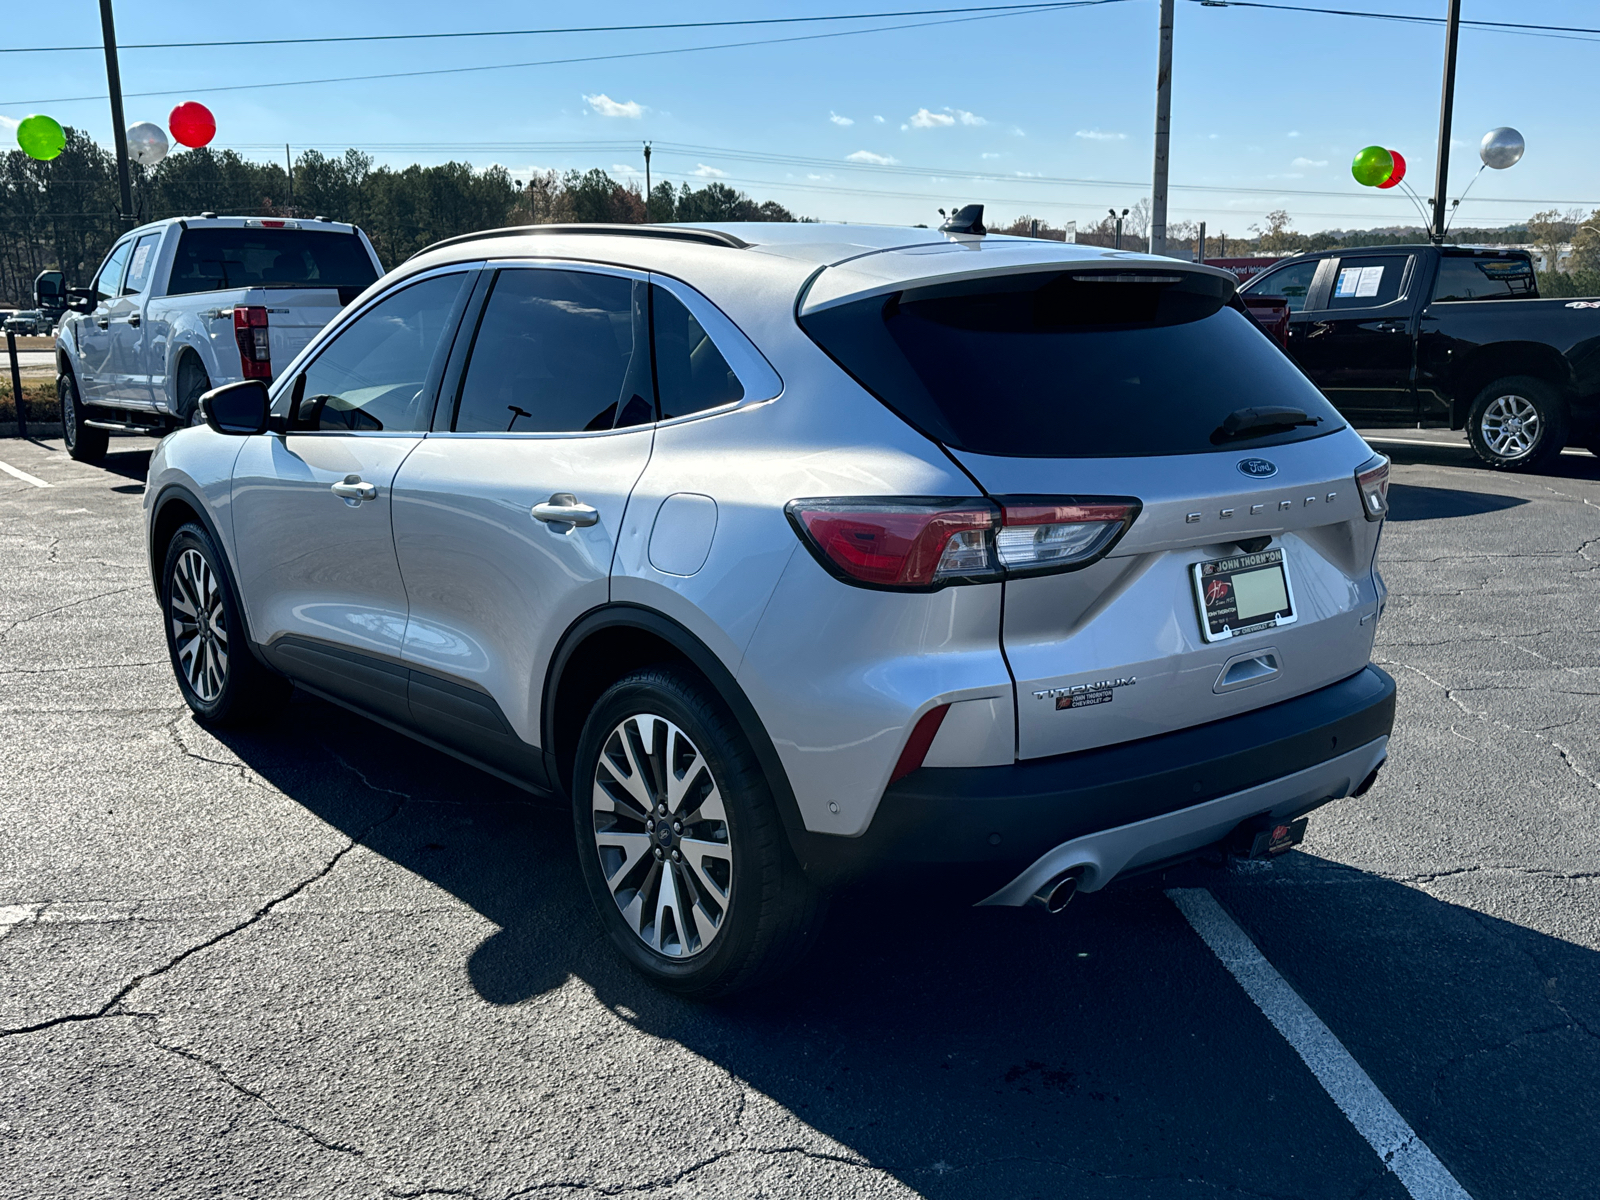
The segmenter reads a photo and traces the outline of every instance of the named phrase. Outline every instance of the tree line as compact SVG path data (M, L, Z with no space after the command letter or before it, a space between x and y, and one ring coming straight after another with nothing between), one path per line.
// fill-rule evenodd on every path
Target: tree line
M308 149L289 164L248 160L234 151L207 148L173 154L151 169L131 164L135 223L204 212L270 217L324 217L358 224L371 239L384 265L392 267L433 242L461 234L509 225L552 222L793 221L801 219L774 201L759 202L724 184L656 183L647 199L636 182L615 180L601 170L538 173L524 181L498 165L480 171L458 161L435 166L375 167L371 156L352 149L333 157ZM114 154L71 127L61 156L41 163L14 149L0 158L0 299L19 307L30 303L34 276L46 269L62 269L70 284L85 285L117 237L128 227L118 217L120 194Z

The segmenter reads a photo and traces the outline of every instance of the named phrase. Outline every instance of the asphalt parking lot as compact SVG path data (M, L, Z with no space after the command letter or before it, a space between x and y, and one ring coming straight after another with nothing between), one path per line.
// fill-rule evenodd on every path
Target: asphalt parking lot
M1392 593L1375 656L1398 680L1401 707L1389 765L1370 794L1321 809L1302 848L1270 863L1197 864L1079 898L1061 916L956 907L933 895L884 888L843 899L805 968L773 990L706 1007L654 993L614 959L582 890L565 813L343 711L299 694L272 728L217 737L192 722L172 682L143 554L140 501L150 441L116 441L103 468L72 463L58 442L1 441L0 618L0 1197L594 1197L646 1192L665 1197L1386 1197L1453 1179L1473 1199L1600 1195L1600 459L1572 452L1547 476L1482 471L1455 435L1406 434L1382 447L1397 463L1381 563ZM1213 900L1325 1026L1413 1139L1379 1145L1399 1163L1431 1153L1441 1169L1407 1186L1370 1144L1373 1111L1341 1106L1184 914Z

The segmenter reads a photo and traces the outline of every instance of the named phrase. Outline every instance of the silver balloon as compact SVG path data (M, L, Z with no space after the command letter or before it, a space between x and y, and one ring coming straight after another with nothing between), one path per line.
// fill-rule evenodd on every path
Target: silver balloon
M1506 169L1516 164L1522 157L1525 151L1525 143L1522 135L1515 128L1501 127L1492 130L1484 136L1480 144L1480 157L1487 167L1498 170Z
M142 122L129 127L127 134L127 144L130 157L135 161L147 167L156 165L167 155L169 147L167 136L160 126L149 122Z

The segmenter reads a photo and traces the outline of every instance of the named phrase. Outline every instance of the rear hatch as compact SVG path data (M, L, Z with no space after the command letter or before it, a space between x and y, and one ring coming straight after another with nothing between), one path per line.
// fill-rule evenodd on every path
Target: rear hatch
M1132 262L1094 260L883 290L802 311L801 323L816 341L882 401L941 445L1020 526L998 534L1016 546L1029 536L1026 513L1138 513L1110 548L1051 568L1048 553L1024 570L1008 569L1000 639L1017 687L1018 757L1028 759L1122 742L1201 724L1301 695L1353 674L1369 661L1379 601L1372 565L1380 524L1367 518L1355 478L1373 453L1241 308L1224 273L1143 259ZM1071 540L1071 525L1039 526Z

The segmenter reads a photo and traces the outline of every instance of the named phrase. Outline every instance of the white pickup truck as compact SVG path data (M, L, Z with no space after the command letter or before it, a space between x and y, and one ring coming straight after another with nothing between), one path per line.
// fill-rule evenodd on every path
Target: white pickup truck
M204 215L169 219L140 227L119 238L88 288L73 288L56 339L58 385L67 449L78 461L99 461L113 432L161 434L194 421L198 397L211 388L247 378L272 379L336 314L384 271L366 235L353 225L326 221Z

